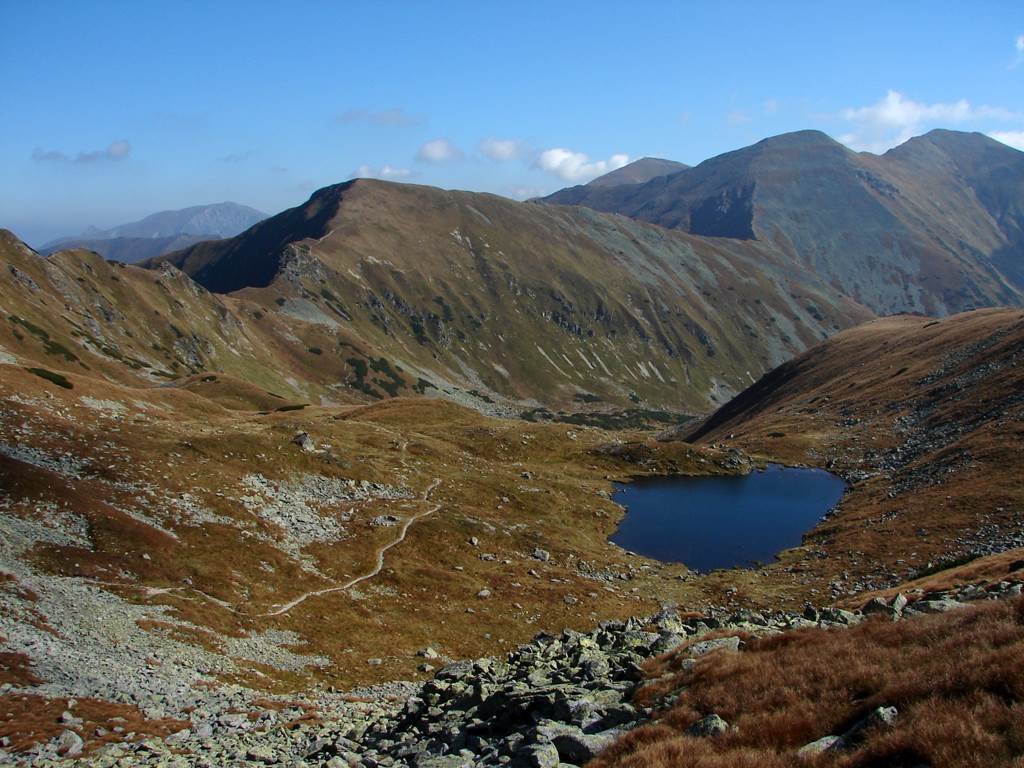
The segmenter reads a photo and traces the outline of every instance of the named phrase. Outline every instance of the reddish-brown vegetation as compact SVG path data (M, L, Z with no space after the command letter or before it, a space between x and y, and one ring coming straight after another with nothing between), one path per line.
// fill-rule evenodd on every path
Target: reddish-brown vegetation
M79 731L86 743L86 751L90 751L104 744L123 740L128 736L139 740L152 736L165 736L190 726L190 721L173 719L147 720L136 707L93 699L79 699L73 704L72 714L83 721ZM52 699L32 694L13 694L0 696L0 736L11 739L10 749L16 753L55 737L68 728L60 719L63 712L69 709L69 700L61 698ZM97 728L102 728L106 735L97 736Z
M906 766L1021 766L1024 740L1024 599L1008 603L991 603L971 609L899 622L875 619L846 631L800 630L750 642L738 653L715 652L687 670L684 652L676 651L653 662L648 671L654 680L637 695L641 704L650 705L677 691L680 698L649 726L631 732L590 764L590 768L685 768L783 767L796 765L857 767ZM856 748L805 759L796 757L801 746L830 734L841 734L879 706L895 706L899 712L894 728L870 730ZM719 737L699 738L683 734L692 723L713 712L735 727Z

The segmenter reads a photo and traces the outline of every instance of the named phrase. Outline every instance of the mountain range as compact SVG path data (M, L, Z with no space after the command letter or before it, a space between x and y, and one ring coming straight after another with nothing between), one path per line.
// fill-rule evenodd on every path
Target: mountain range
M819 131L802 131L774 137L669 174L632 184L594 184L562 190L543 199L548 203L583 205L707 237L759 241L789 260L794 271L809 271L877 313L912 312L940 315L981 306L1021 304L1024 288L1024 153L981 134L936 130L906 142L880 156L854 152Z
M302 204L219 239L170 232L160 221L98 240L185 246L131 265L105 258L92 247L68 247L43 256L0 228L0 655L0 763L214 765L572 766L1009 765L1021 750L1023 599L1024 302L1020 289L1023 155L974 134L933 133L878 156L851 152L820 133L785 134L691 168L650 157L543 202L363 179L323 187ZM625 514L615 490L640 478L735 486L772 461L801 476L828 469L846 486L840 501L771 562L703 573L611 544ZM762 496L748 524L722 524L732 490L698 512L740 552L775 512Z
M185 377L216 369L293 398L343 403L415 392L442 395L488 412L548 418L586 418L579 413L698 414L723 403L774 367L838 331L892 310L942 314L966 307L1024 303L1016 277L1020 264L1023 154L979 135L935 131L879 157L851 152L823 134L808 131L779 136L691 167L648 158L540 202L517 203L499 196L359 179L318 190L306 203L262 220L233 237L199 242L140 264L165 275L160 283L183 305L203 303L203 312L182 314L153 306L145 332L124 321L152 304L146 271L119 272L71 249L36 264L11 234L6 237L8 259L58 301L86 274L104 302L75 299L91 317L89 334L97 343L83 342L82 327L62 316L32 319L65 346L76 343L87 356L120 350L95 364L119 378ZM228 219L202 207L153 217L103 233L120 236L160 233ZM236 353L242 337L263 362ZM552 205L568 196L584 205Z
M253 208L230 202L223 202L155 213L140 220L106 229L91 227L79 235L59 238L43 245L39 251L45 255L69 248L84 248L95 251L110 259L131 263L161 255L200 241L234 236L268 216Z

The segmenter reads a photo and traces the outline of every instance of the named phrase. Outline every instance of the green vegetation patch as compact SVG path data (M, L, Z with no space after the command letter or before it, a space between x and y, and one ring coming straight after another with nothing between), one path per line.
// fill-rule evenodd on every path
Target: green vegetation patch
M43 329L24 319L16 315L11 315L7 318L11 323L18 325L43 342L44 348L47 354L64 357L67 362L74 362L78 361L78 357L65 346L51 339L49 333Z
M542 407L521 413L521 418L527 421L536 423L545 421L593 427L609 430L641 429L659 425L678 425L692 421L695 417L685 414L646 409L628 409L620 411L607 412L555 413Z
M431 382L422 378L418 378L416 384L412 387L414 391L421 395L425 393L428 388L437 389L437 387Z
M25 370L56 385L65 389L73 389L73 384L63 375L46 369L38 368L26 368Z

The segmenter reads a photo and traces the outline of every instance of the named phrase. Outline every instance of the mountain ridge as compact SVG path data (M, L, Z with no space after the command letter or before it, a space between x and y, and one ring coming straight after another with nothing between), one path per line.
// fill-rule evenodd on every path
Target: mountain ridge
M826 281L880 313L914 311L940 315L980 306L1024 304L1024 154L980 134L936 130L881 155L854 152L819 131L799 131L765 139L753 145L711 158L688 169L638 185L557 192L541 201L558 204L567 201L706 236L761 240L791 259L794 268L815 269Z
M845 297L828 297L832 289L812 277L793 279L760 244L714 242L585 209L564 210L512 201L500 196L360 179L317 190L305 204L272 217L233 239L202 243L143 265L174 264L207 288L298 311L355 327L373 348L384 349L429 380L469 377L502 396L543 401L556 391L569 403L578 391L622 404L656 389L663 404L674 389L694 409L693 389L733 391L744 380L827 333L871 314ZM725 378L718 372L723 364L732 369ZM718 303L734 310L726 316Z

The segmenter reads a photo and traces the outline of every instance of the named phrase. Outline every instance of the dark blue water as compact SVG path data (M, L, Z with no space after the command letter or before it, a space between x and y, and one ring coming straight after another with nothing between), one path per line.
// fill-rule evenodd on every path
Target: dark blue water
M701 478L683 477L639 479L629 484L618 484L613 500L627 508L626 516L610 541L632 552L666 562L680 562L697 571L710 571L718 568L749 567L772 561L779 552L800 544L802 534L811 529L839 501L845 486L840 478L822 470L769 465L767 469L742 476Z

